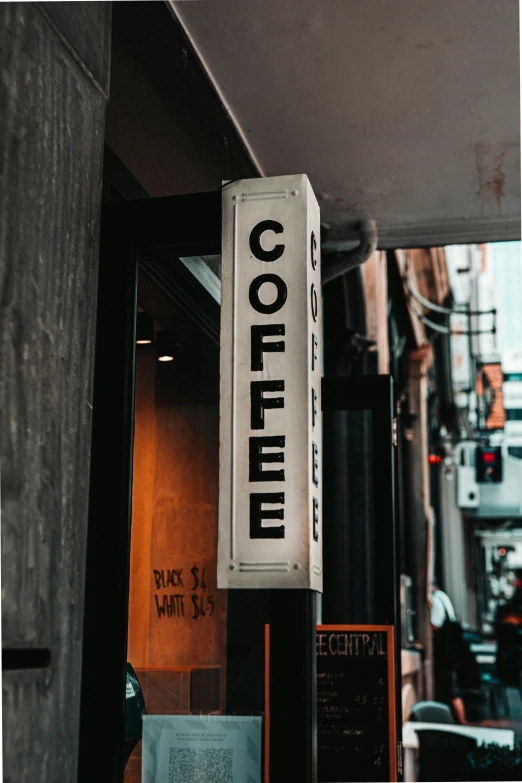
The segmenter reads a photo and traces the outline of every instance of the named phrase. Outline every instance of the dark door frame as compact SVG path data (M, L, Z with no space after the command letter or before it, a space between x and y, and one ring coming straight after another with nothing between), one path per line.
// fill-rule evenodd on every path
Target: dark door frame
M219 192L204 193L106 204L102 213L98 291L89 513L83 643L79 769L79 783L95 780L117 783L122 779L125 700L125 677L128 607L134 406L135 340L138 263L164 256L219 254L221 246L221 196Z
M78 783L122 783L124 765L125 676L126 672L134 411L135 331L139 264L149 273L159 259L220 254L221 250L221 191L108 203L103 208L100 246L89 513L85 599ZM300 783L316 783L315 627L316 623L316 595L308 591L281 591L235 591L229 607L228 711L262 711L265 703L256 697L263 693L264 664L256 650L261 641L265 622L271 624L270 681L271 725L270 738L271 782L286 782L289 762ZM194 317L195 284L180 267L179 279L176 283L176 302ZM255 609L259 621L248 630L244 627L244 616ZM250 689L253 699L243 698ZM244 689L245 678L252 684Z

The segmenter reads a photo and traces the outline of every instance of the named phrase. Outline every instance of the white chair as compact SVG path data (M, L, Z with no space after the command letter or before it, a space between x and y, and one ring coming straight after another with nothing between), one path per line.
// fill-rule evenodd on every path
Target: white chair
M432 723L457 724L450 707L446 704L434 701L422 701L415 704L412 708L409 720L412 721Z

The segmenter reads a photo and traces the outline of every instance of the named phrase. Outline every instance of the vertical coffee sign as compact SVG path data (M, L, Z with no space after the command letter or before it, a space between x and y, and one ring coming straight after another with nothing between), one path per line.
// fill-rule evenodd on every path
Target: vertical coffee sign
M322 462L321 405L322 330L320 272L320 227L319 206L305 174L270 178L239 180L222 188L223 218L221 327L220 472L218 586L224 588L285 588L322 590L321 467Z

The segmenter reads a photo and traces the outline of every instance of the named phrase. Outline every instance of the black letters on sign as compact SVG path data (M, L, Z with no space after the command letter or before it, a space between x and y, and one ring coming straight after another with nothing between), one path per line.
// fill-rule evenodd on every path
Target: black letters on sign
M284 493L252 493L250 496L250 539L277 539L285 537L285 529L284 525L269 527L263 527L261 523L263 519L284 519L284 509L263 510L260 506L264 503L285 505L285 497Z
M264 453L263 448L275 447L283 449L285 445L285 436L261 436L261 437L249 437L249 482L270 481L285 481L285 476L284 469L274 470L263 470L262 463L284 462L284 451Z
M251 251L256 258L262 261L270 262L278 260L283 254L285 247L283 244L276 244L274 248L268 251L263 249L260 243L261 235L266 231L270 230L277 234L283 233L283 227L281 223L271 220L265 220L257 224L251 231L249 243Z
M318 477L318 447L316 443L312 442L312 466L313 482L316 487L318 487L319 480Z
M317 414L317 393L313 387L312 390L312 428L315 429L316 420Z
M283 380L276 380L274 381L252 381L250 394L251 398L251 429L264 429L264 413L265 409L276 408L284 408L284 397L266 398L263 396L264 392L273 392L284 391L285 385Z
M269 336L285 336L285 324L266 324L264 325L251 325L251 371L259 371L263 370L263 352L285 352L285 341L264 342L263 338Z
M316 250L317 246L317 241L314 233L312 230L311 237L311 264L314 271L316 270L317 266Z
M262 274L255 278L251 283L249 289L249 300L252 307L258 312L264 314L273 314L282 308L286 301L287 297L287 287L284 281L278 275L272 274ZM259 290L264 283L271 283L275 285L277 290L277 296L273 303L269 304L263 304L259 298Z
M317 291L314 284L312 284L311 289L311 308L312 316L315 323L317 321L318 311L318 300Z
M318 340L315 334L313 332L312 335L312 360L311 364L312 370L314 370L316 366L316 364L318 357L317 351L318 347Z

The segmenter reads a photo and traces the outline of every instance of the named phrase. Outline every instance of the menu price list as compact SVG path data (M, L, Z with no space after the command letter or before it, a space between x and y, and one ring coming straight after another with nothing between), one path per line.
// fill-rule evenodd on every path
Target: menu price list
M388 637L386 632L317 632L317 691L318 713L318 770L320 783L347 783L351 781L390 781L390 753L388 687Z

